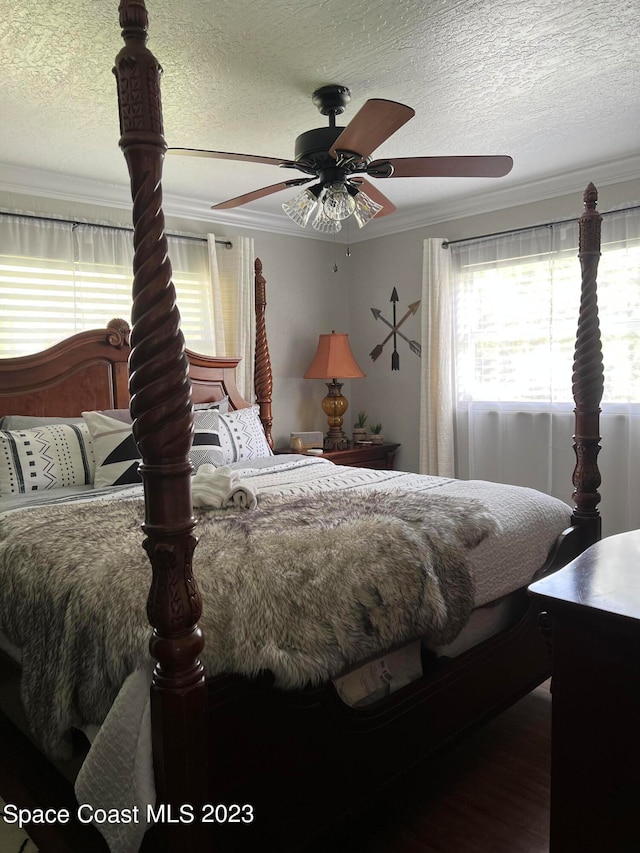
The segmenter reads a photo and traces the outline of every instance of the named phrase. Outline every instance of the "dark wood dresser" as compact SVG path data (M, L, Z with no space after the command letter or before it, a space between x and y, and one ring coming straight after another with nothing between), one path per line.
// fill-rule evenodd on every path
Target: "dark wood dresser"
M554 853L637 853L640 849L640 530L602 539L558 572L533 584L529 592L539 600L541 610L550 614L553 655L552 700L552 756L550 850Z

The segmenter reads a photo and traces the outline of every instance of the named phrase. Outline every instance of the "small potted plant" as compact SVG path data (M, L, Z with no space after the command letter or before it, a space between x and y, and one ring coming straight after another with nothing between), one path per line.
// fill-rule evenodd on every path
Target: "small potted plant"
M364 410L360 410L357 418L354 424L353 433L352 437L354 446L363 441L366 440L367 436L366 424L368 417Z
M383 428L381 423L377 423L370 426L370 430L372 435L371 438L372 443L377 444L382 444L383 442L382 428Z

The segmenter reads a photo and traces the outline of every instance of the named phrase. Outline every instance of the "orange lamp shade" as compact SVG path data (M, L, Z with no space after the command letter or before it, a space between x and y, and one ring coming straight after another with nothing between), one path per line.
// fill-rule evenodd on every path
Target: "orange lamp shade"
M347 334L333 332L329 334L320 334L317 349L311 364L304 375L305 379L342 379L363 378L367 375L362 371L356 361L351 349Z

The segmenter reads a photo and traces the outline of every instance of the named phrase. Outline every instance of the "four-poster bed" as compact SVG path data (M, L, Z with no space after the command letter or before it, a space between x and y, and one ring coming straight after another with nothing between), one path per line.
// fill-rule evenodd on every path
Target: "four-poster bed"
M125 46L115 60L123 149L131 177L135 252L130 348L125 323L115 320L107 331L85 332L39 355L0 362L0 414L73 417L88 411L130 408L144 492L144 546L153 570L146 611L153 630L150 647L156 662L151 688L153 763L157 801L176 810L188 803L199 816L203 803L251 804L255 820L240 825L160 822L148 833L143 849L283 849L302 846L319 828L339 819L373 795L386 783L466 729L506 707L549 676L548 653L525 590L529 580L559 567L600 537L598 453L598 415L603 383L596 296L599 229L595 188L587 189L581 226L582 294L574 370L576 410L574 509L550 536L543 557L517 586L506 626L453 657L425 649L418 653L423 674L388 697L359 708L345 704L333 680L326 678L312 686L285 690L274 684L275 674L264 668L256 675L231 671L206 674L202 661L208 650L200 626L203 615L199 585L197 536L204 537L193 513L191 450L195 403L213 403L227 397L232 411L250 407L234 386L235 359L210 359L185 350L164 233L161 180L164 145L158 63L146 46L147 15L143 0L121 0L120 15ZM267 442L271 444L271 372L265 322L265 282L259 260L256 264L256 399ZM497 527L488 521L469 548L495 537ZM400 475L399 488L406 489L412 475ZM314 460L324 477L331 463ZM372 493L377 481L363 483Z

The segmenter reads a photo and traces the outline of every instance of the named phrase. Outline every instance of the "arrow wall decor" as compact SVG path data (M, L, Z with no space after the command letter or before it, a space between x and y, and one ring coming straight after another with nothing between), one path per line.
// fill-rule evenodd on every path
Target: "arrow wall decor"
M373 315L376 320L380 320L390 328L391 332L386 336L384 340L373 349L370 354L371 358L375 361L382 354L385 344L393 337L393 349L391 361L391 366L392 370L399 370L399 354L397 350L397 338L399 337L408 343L410 350L415 353L418 357L421 357L421 344L417 341L409 339L406 335L399 331L400 328L410 315L414 315L420 305L420 300L410 304L406 313L397 322L396 315L396 309L399 298L395 286L392 292L390 301L393 307L393 322L391 322L384 317L380 309L375 308L371 308Z

